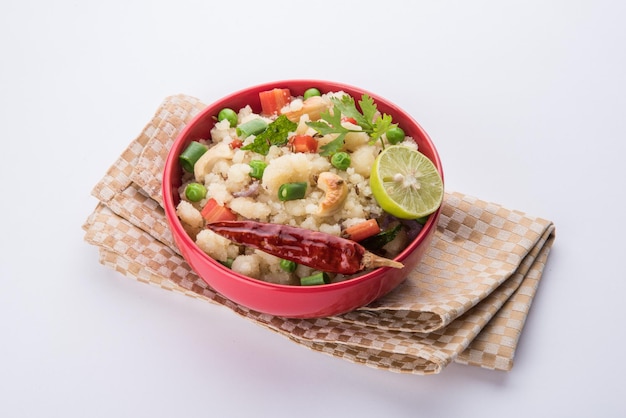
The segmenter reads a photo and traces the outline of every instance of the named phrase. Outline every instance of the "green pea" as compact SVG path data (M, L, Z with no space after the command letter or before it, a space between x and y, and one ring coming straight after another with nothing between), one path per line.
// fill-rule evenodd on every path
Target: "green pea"
M230 127L234 127L237 125L238 121L237 113L233 110L229 108L225 108L219 111L217 118L219 122L225 119L229 121Z
M334 154L333 154L331 158L331 164L336 168L340 170L347 170L351 163L351 159L348 153L344 152L338 152Z
M403 141L405 138L405 133L400 127L396 126L391 128L386 132L387 141L391 144L396 144Z
M206 196L207 192L205 186L199 183L189 183L185 189L185 195L189 201L194 202L198 202L202 200Z
M308 88L304 93L303 97L305 100L311 97L317 96L321 96L321 92L316 88Z
M282 259L281 260L279 264L282 270L283 270L290 273L296 270L298 264L290 260Z

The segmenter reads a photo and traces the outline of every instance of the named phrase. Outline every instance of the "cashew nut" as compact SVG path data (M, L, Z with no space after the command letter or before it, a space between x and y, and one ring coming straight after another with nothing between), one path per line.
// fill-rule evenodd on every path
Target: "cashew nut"
M210 173L216 163L221 159L232 159L233 155L233 151L226 142L222 141L207 150L197 161L194 166L194 174L196 181L203 182L206 175Z
M348 194L348 187L344 179L337 175L331 172L323 172L318 176L317 183L318 187L325 192L324 199L319 203L318 210L318 215L323 216L329 216L335 213L341 209L345 201Z
M309 116L309 120L314 121L320 119L321 115L324 111L329 109L331 105L330 101L325 99L320 96L312 96L302 102L302 106L300 108L287 111L283 113L290 121L294 122L298 122L300 118L303 114L307 114Z

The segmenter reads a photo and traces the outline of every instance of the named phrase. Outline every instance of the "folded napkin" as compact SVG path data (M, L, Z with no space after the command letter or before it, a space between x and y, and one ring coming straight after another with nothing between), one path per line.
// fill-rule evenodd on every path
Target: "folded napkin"
M225 306L238 314L311 349L372 367L398 372L420 374L438 373L452 361L497 370L510 370L519 338L536 291L554 238L555 229L552 222L459 193L446 193L438 226L430 247L419 266L410 272L405 282L389 294L367 306L340 316L312 319L290 319L260 313L239 305L218 294L193 272L181 256L170 233L161 204L162 169L168 152L179 132L205 105L195 98L183 95L167 97L139 136L131 143L91 192L100 201L84 224L85 240L99 248L100 262L131 278Z

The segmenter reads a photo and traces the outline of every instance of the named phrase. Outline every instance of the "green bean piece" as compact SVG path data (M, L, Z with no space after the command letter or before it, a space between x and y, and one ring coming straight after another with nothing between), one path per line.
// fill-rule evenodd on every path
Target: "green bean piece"
M317 96L321 96L321 92L316 88L310 88L305 91L303 96L304 100L305 100L311 97Z
M301 199L305 196L307 187L307 182L294 182L292 183L286 183L280 186L278 192L278 196L279 200L284 201L294 200Z
M344 171L348 169L351 163L351 158L349 154L345 152L338 152L334 154L333 154L331 158L331 164L336 168Z
M232 258L227 258L227 260L223 261L219 261L219 263L230 269L232 266L234 259Z
M225 119L229 121L230 127L234 127L237 125L238 121L237 113L232 109L228 108L225 108L219 111L217 118L219 122Z
M281 269L289 273L293 272L295 271L297 267L297 263L294 262L290 260L282 259L281 260L279 264L280 264Z
M266 167L267 167L267 163L261 160L253 160L248 163L251 168L249 175L252 177L258 179L262 179L263 174Z
M396 126L391 128L386 132L387 141L391 144L393 145L402 142L405 138L405 133L400 127Z
M208 147L196 141L192 141L183 152L179 155L179 161L183 169L188 172L193 173L195 164L198 160L208 149Z
M189 201L194 202L198 202L205 198L207 193L205 186L199 183L189 183L185 189L185 195Z
M327 284L331 281L329 275L325 272L319 272L310 276L304 277L300 279L300 284L303 286L320 285Z
M266 121L262 119L253 119L240 125L236 128L236 132L239 137L245 138L251 135L257 135L263 132L267 129L268 125Z

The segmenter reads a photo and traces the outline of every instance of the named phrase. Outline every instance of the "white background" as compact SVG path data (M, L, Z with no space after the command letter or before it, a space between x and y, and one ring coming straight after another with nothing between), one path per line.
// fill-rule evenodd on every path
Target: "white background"
M613 417L626 416L624 348L626 341L624 244L626 93L626 3L619 1L310 1L58 1L4 0L0 8L0 165L3 226L0 241L0 417L200 417L207 416L516 417ZM437 143L444 165L448 188L555 221L558 235L519 345L513 370L507 373L453 364L436 376L403 375L376 370L310 351L239 317L224 308L133 281L98 264L97 250L83 242L82 223L97 203L89 191L142 128L166 95L185 93L209 102L241 88L263 82L295 78L329 79L359 86L386 97L412 113Z

